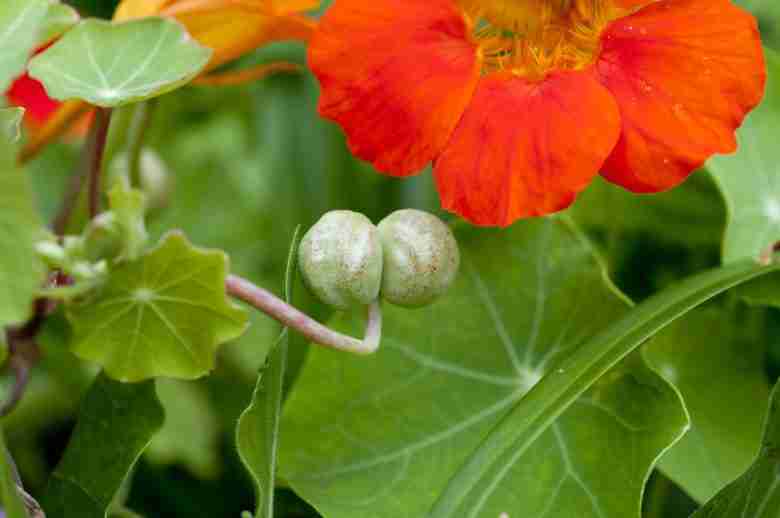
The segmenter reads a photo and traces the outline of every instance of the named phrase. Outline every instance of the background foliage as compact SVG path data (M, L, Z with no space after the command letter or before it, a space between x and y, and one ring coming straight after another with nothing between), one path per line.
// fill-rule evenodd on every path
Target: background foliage
M152 123L150 141L176 179L168 207L154 214L149 226L154 240L171 228L181 229L196 245L223 249L231 256L231 269L281 294L289 245L297 226L309 227L326 210L341 208L364 212L375 221L400 206L440 211L429 173L401 182L378 175L349 154L339 129L316 117L317 84L309 73L276 75L249 86L223 88L189 87L161 99ZM737 293L729 293L673 325L644 350L647 361L665 378L676 385L688 404L693 428L665 457L650 479L646 499L654 508L652 517L685 517L750 466L759 448L771 385L780 373L780 301L748 287L746 294L762 304L748 305ZM148 517L237 516L254 507L253 486L236 453L233 426L252 396L257 372L281 332L276 323L254 312L248 334L221 350L214 375L194 382L165 381L157 385L157 398L168 416L127 486L129 507ZM590 187L568 216L589 234L617 286L636 302L688 275L721 262L723 232L735 232L730 190L723 197L715 180L730 164L718 159L676 191L653 197L634 197L602 182ZM42 339L45 354L22 405L4 423L7 442L31 494L41 498L49 473L61 458L94 372L71 356L63 342L65 315L49 320ZM340 370L339 390L349 393L364 377L406 379L412 368L400 361L356 367L350 361L331 367L332 353L314 352L292 396L286 418L293 431L326 418L332 407L311 409L322 402L307 402L329 369ZM283 480L325 510L339 509L339 481L334 481L329 499L314 495L298 474L310 471L320 455L339 463L356 462L349 441L310 445L313 451L281 451L288 461ZM54 214L77 150L72 142L51 147L32 166L32 178L39 205L48 219ZM461 300L480 298L480 288L498 289L500 283L490 279L491 264L478 265L487 278L461 283L447 305L435 307L446 319L473 318L486 335L472 340L498 347L504 337L487 302L476 316L463 309ZM565 231L554 227L551 253L579 253L583 264L562 263L563 271L574 268L612 315L622 312L627 303L602 283L595 253L565 239ZM475 410L507 396L496 379L483 376L480 390L451 372L427 371L401 389L419 393L457 377ZM742 170L738 181L760 193L759 176L766 175L775 193L780 182L780 154L765 145L755 148L755 175ZM382 413L370 397L344 412L333 426L356 427L367 419L399 420L392 396L382 395ZM766 45L780 50L780 5L774 0L743 0L759 18ZM527 299L507 297L501 307L519 316L507 334L512 337L533 327L534 308ZM284 518L320 516L288 489L277 490L277 516ZM253 64L280 57L304 63L303 47L282 43L245 59ZM287 389L300 374L308 346L292 336L289 346ZM109 16L114 4L103 0L71 2L85 13ZM456 358L477 362L476 351L456 348L428 359L439 365ZM327 310L296 288L296 304L323 320L329 318ZM565 421L545 441L576 444L578 432ZM572 462L584 471L613 469L586 458L570 459L560 450L560 470ZM603 388L605 404L619 407L618 388L631 381L616 379ZM584 408L578 418L596 426L612 427L594 409ZM533 223L519 240L539 241L549 223ZM384 353L402 358L404 349L390 329ZM541 328L570 318L570 309L562 306ZM386 435L372 445L392 451L393 442L410 440ZM405 326L421 328L428 314L411 313ZM757 115L778 127L780 114L775 107ZM648 414L675 394L663 384L664 398L647 403ZM159 425L155 406L142 420L150 430ZM614 502L617 510L640 505L638 493L624 502ZM391 464L376 477L398 477L398 467ZM659 436L675 436L681 423L671 423ZM387 516L403 516L386 502ZM622 445L627 449L642 450L643 442ZM425 470L410 458L406 469ZM577 294L563 293L560 300L579 299ZM515 473L515 483L521 484L527 474ZM518 283L534 286L534 280L519 278ZM105 397L117 388L106 382ZM441 448L458 448L458 443L442 443ZM439 433L435 428L422 430L429 436ZM490 374L494 366L476 364ZM566 505L566 493L554 505ZM354 516L368 516L358 506ZM435 476L422 475L431 485ZM408 488L419 496L420 486ZM541 341L551 347L552 337Z

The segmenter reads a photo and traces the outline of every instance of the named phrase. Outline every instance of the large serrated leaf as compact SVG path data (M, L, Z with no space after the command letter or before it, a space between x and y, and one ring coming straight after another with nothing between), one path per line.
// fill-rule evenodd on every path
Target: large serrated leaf
M385 330L380 352L371 358L357 358L320 349L313 351L286 405L280 455L281 474L294 489L328 518L425 518L454 474L490 432L544 374L559 379L568 375L557 366L587 339L628 310L628 305L605 278L603 269L578 231L554 219L522 222L508 230L460 229L457 233L463 255L464 268L453 290L431 308L413 311L385 306ZM639 516L641 495L648 473L663 450L680 437L688 422L676 392L635 356L602 379L520 455L506 453L498 475L454 515L462 518L517 516L629 518ZM336 323L339 328L358 334L362 325L347 315Z
M0 188L0 249L5 251L0 256L0 327L7 324L21 322L29 316L34 296L43 279L44 269L34 249L35 242L43 233L42 225L33 203L33 194L26 175L16 164L15 155L15 147L11 141L17 132L19 119L23 112L16 109L0 110Z
M661 470L700 503L706 501L745 470L751 463L760 445L761 433L770 391L765 369L766 340L754 332L744 309L712 307L694 311L675 322L658 336L645 350L645 356L661 375L680 390L691 418L691 428L684 438L672 447L663 457L660 464Z
M138 384L126 384L112 380L104 375L99 375L82 402L76 427L62 459L52 474L43 499L43 506L49 518L106 518L116 494L133 466L163 422L164 414L156 394L154 382L150 381Z
M148 18L121 23L92 20L83 21L45 52L35 57L29 64L30 75L44 83L49 95L57 100L81 99L98 106L113 107L151 98L166 93L188 82L208 63L211 51L194 41L179 23L169 19Z
M773 390L768 417L766 422L762 449L751 468L742 476L725 488L700 510L694 514L691 518L777 518L780 513L780 383Z
M289 342L289 330L285 328L270 353L265 366L258 375L255 391L249 407L240 415L236 430L236 440L238 451L242 461L254 480L256 488L256 502L254 518L274 518L274 495L279 439L279 426L281 417L285 375ZM300 227L294 234L288 257L287 269L285 277L285 298L288 303L292 303L292 288L297 268L297 254Z
M780 118L780 57L774 52L766 49L768 76L765 98L760 106L748 116L743 126L738 132L739 149L737 153L729 156L716 156L708 162L707 167L721 189L726 200L729 214L723 249L723 262L729 262L748 257L757 258L773 243L780 240L780 149L777 145L777 125Z
M106 282L91 298L69 306L68 315L74 327L73 351L81 358L99 363L111 377L124 381L136 381L159 376L192 379L205 375L213 368L217 348L223 343L239 336L246 329L247 313L227 299L224 282L228 271L228 257L221 251L200 249L191 245L181 233L173 232L164 237L157 247L135 261L123 263L112 270Z
M27 62L39 41L43 26L51 5L53 4L52 0L3 0L0 4L0 92L5 92L11 84L13 80L23 73Z

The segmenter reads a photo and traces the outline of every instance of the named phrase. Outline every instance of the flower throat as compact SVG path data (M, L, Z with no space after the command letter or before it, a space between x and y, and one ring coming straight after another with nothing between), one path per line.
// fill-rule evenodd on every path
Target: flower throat
M500 1L460 0L461 5L471 21L473 29L473 37L479 48L483 64L483 75L503 70L531 80L541 80L550 72L556 70L582 70L593 63L600 49L600 35L608 23L626 14L625 10L616 8L610 0L506 0Z

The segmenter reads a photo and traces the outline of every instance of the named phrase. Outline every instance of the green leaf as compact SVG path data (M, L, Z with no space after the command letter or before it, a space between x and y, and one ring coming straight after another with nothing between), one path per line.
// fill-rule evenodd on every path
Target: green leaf
M92 19L83 21L45 52L30 60L29 71L31 76L43 82L50 96L59 100L78 98L101 107L114 107L151 98L169 92L190 81L208 62L211 52L191 38L180 24L170 19L148 18L121 23L113 23Z
M181 233L173 232L163 238L160 244L138 260L121 264L111 271L107 282L90 299L71 305L68 314L74 329L73 352L81 358L99 363L111 377L124 381L136 381L159 376L192 379L205 375L213 368L218 346L241 335L246 327L247 313L226 298L225 279L228 272L228 258L222 251L195 248Z
M52 0L3 0L0 4L0 92L5 92L14 80L24 72L26 63L39 42L39 36L51 4Z
M569 212L580 225L588 229L592 228L603 229L610 233L647 232L666 241L693 246L716 244L724 224L725 216L722 202L717 189L709 176L700 172L694 175L679 187L650 197L637 195L608 182L599 177L578 197Z
M33 205L33 194L26 175L16 164L15 147L2 135L0 139L0 250L5 250L0 256L0 327L6 324L22 322L29 316L36 291L43 279L44 269L34 249L35 241L41 236L43 229L37 213ZM14 126L19 114L18 110L0 110L0 119L5 127Z
M463 271L451 292L429 308L413 311L385 306L385 329L379 354L364 359L317 348L312 351L285 407L280 460L282 475L294 489L328 518L387 518L426 516L448 483L493 428L545 374L552 379L568 379L568 368L558 368L591 337L629 309L626 300L612 287L586 241L576 230L554 218L524 222L507 229L460 228L456 233L463 253ZM641 495L647 476L662 451L679 438L688 423L679 398L672 388L634 356L601 380L518 454L507 452L502 459L499 476L454 515L460 518L519 516L628 518L639 516ZM337 327L358 335L363 329L356 316L343 315Z
M243 463L251 475L255 484L257 497L255 518L273 518L275 480L276 476L279 435L279 429L284 391L284 383L289 342L289 331L286 327L282 332L275 346L270 353L265 366L259 373L252 401L239 419L236 431L236 440L239 454ZM294 234L289 254L285 279L285 298L288 303L292 303L292 289L297 267L296 261L300 226Z
M780 430L780 383L773 389L768 416L766 422L762 449L751 468L738 479L725 488L701 509L692 516L692 518L777 518L780 507Z
M194 382L160 378L157 382L157 393L165 411L166 420L162 429L155 436L145 453L145 457L149 462L160 465L180 464L187 468L192 474L201 479L212 479L218 475L221 459L219 455L220 430L218 418L204 389Z
M6 445L2 430L0 430L0 501L2 505L4 513L4 518L28 518L26 507L18 490L11 457Z
M739 150L735 155L713 157L706 165L722 191L728 206L728 222L723 247L723 262L731 262L745 257L757 258L772 244L780 239L780 153L777 143L777 121L780 116L780 56L766 48L768 79L764 101L757 109L748 116L743 126L738 132Z
M766 346L765 339L752 332L744 311L736 314L734 308L713 307L694 311L675 322L655 338L645 350L645 356L661 375L681 391L691 418L691 428L683 439L673 446L663 457L660 464L661 470L699 502L707 501L729 482L733 480L749 466L760 446L761 434L770 388L766 377L764 357Z
M540 437L587 391L593 387L619 362L656 333L687 312L727 289L780 269L780 264L774 263L764 266L751 260L746 260L693 276L650 298L594 336L588 339L573 353L558 364L554 374L543 378L501 422L461 467L440 496L430 514L431 518L468 516L479 502L489 494L506 473L507 467L506 458L518 459L529 451Z
M78 23L80 18L78 13L72 6L57 2L51 4L42 23L42 27L38 37L38 44L40 45L51 41L64 33Z
M154 434L163 425L164 413L156 394L154 383L150 381L138 384L126 384L114 381L102 374L95 381L83 400L76 427L62 459L52 474L43 499L43 506L49 518L103 518L107 516L114 498L123 482Z

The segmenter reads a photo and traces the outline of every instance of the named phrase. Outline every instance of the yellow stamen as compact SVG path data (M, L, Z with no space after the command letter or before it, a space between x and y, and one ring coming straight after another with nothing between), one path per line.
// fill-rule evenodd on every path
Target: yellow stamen
M473 35L483 57L483 73L488 74L502 69L532 80L541 80L552 70L582 70L593 63L600 49L600 35L608 23L628 13L606 0L458 0L474 26Z

